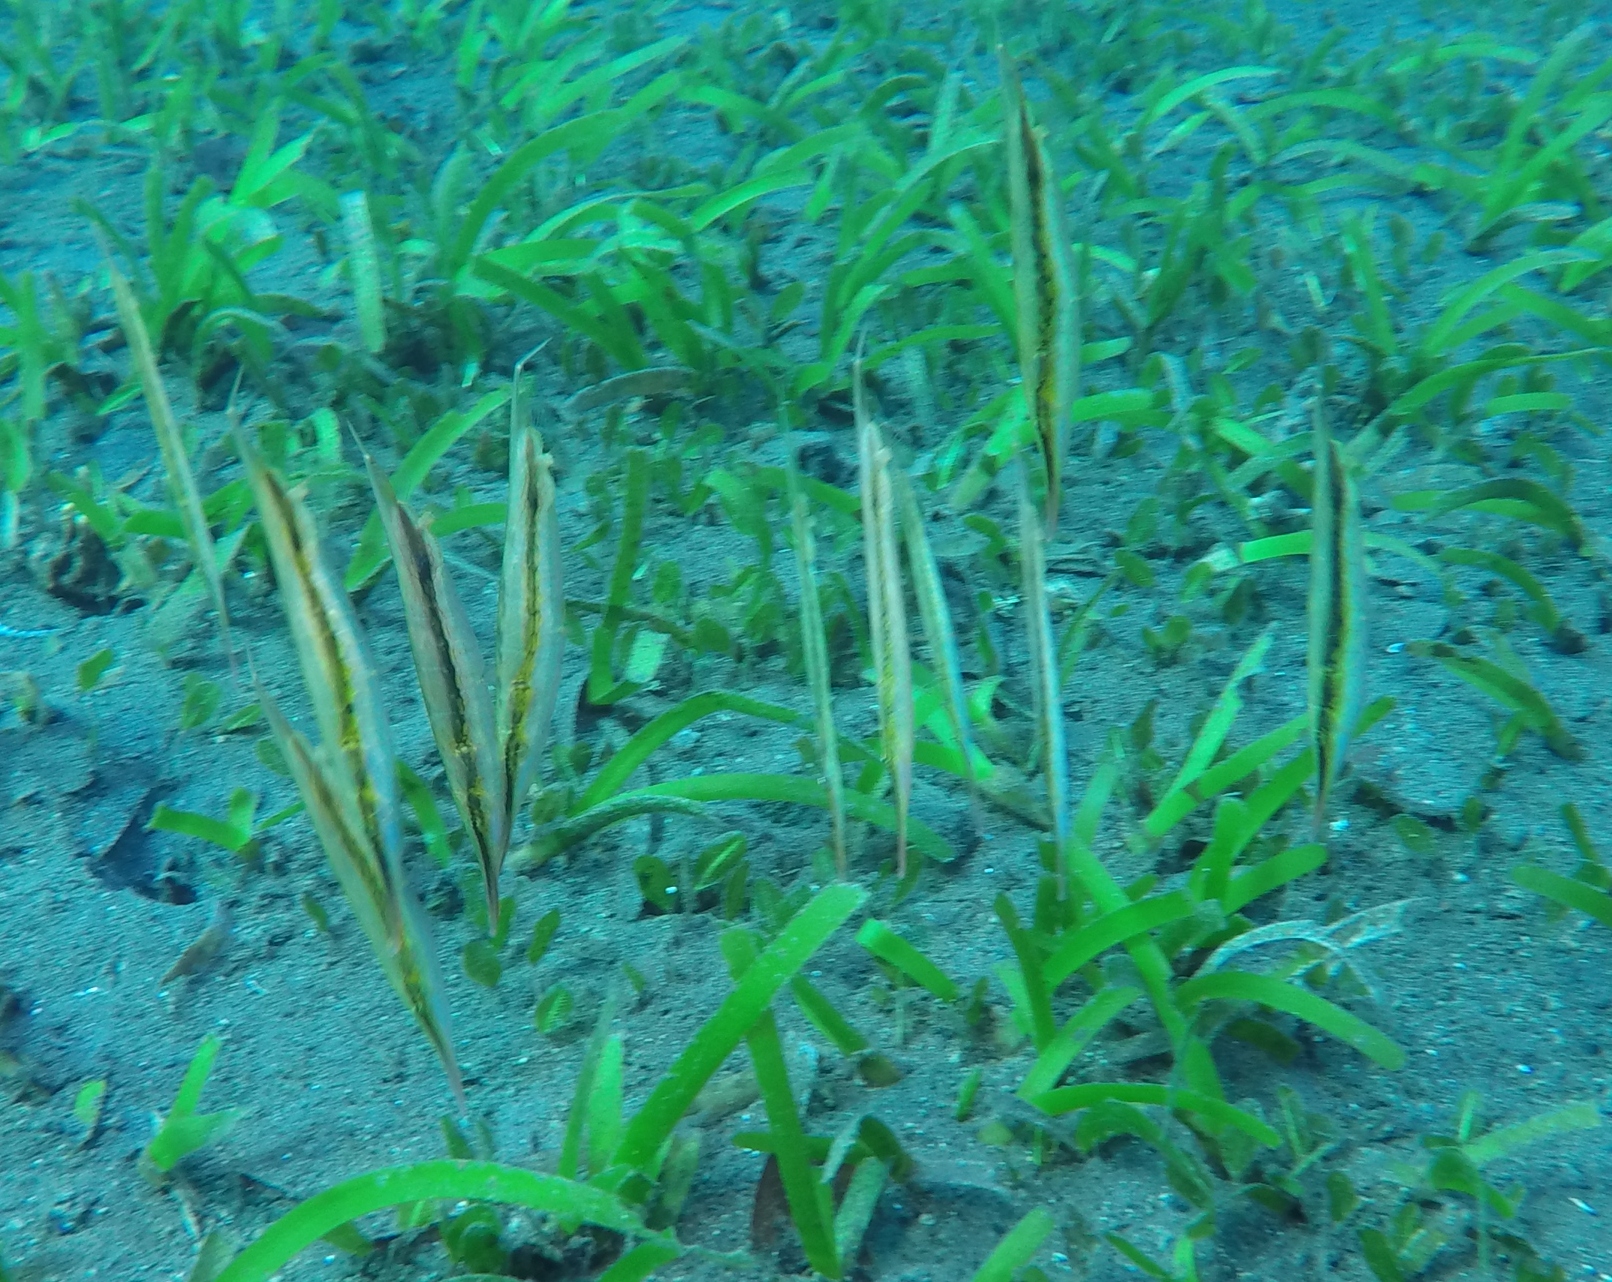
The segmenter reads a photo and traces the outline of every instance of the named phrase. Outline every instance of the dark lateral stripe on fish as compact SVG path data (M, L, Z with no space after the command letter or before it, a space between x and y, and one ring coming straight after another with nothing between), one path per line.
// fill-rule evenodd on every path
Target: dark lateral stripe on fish
M1317 778L1315 824L1318 831L1324 826L1328 799L1341 771L1361 702L1363 650L1365 630L1364 562L1358 498L1348 462L1338 442L1331 437L1318 406L1315 417L1315 461L1313 475L1309 666L1309 694Z

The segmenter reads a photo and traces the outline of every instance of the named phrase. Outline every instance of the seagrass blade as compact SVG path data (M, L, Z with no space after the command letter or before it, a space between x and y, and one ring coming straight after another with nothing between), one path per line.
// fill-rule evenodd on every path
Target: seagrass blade
M1051 618L1045 587L1046 565L1042 530L1021 468L1019 491L1020 550L1023 606L1027 632L1028 652L1040 737L1056 861L1056 877L1060 899L1065 895L1070 829L1070 790L1062 692Z

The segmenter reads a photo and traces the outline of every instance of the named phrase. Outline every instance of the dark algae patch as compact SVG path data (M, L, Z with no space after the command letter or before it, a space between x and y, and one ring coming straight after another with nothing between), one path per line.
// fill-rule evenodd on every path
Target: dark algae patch
M1337 6L1149 0L803 1L7 2L0 39L0 1280L183 1278L189 1282L672 1279L796 1276L875 1282L1545 1281L1612 1277L1612 1167L1603 1119L1612 997L1612 668L1612 397L1612 13L1593 3Z

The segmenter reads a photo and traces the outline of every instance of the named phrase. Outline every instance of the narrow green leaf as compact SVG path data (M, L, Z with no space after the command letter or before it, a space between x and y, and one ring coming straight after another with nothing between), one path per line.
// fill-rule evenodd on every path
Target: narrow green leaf
M643 1169L651 1162L701 1089L771 1003L777 992L866 900L866 892L856 887L836 884L825 888L794 916L744 974L743 978L659 1081L627 1127L615 1160L634 1169Z
M243 1114L243 1110L231 1109L204 1115L197 1113L201 1095L223 1043L220 1037L210 1034L202 1040L188 1067L172 1106L163 1120L158 1132L146 1146L144 1156L157 1171L169 1172L186 1156L227 1132Z
M627 1251L599 1276L597 1282L644 1282L660 1269L680 1258L683 1249L670 1238L657 1238L641 1242Z
M789 775L714 772L651 785L627 796L647 800L679 798L690 801L715 802L728 800L781 801L824 808L829 804L825 789L817 781ZM849 789L844 796L848 813L855 819L896 832L899 821L895 806ZM949 863L957 852L928 825L909 819L906 832L912 845L927 858Z
M1264 660L1273 639L1273 629L1266 627L1244 654L1223 688L1193 742L1166 796L1186 789L1201 777L1216 759L1243 705L1241 688L1245 682L1264 671Z
M1186 786L1168 792L1144 821L1144 830L1151 839L1158 840L1201 804L1219 795L1229 787L1252 774L1281 752L1303 738L1308 727L1308 717L1297 717L1205 770L1199 778Z
M1512 559L1491 550L1454 547L1439 550L1438 559L1449 564L1479 569L1510 581L1535 603L1539 623L1548 631L1554 630L1562 621L1562 617L1546 589L1536 576Z
M813 1169L771 1007L763 1010L745 1035L767 1116L774 1154L792 1218L809 1263L817 1273L834 1280L842 1276L832 1231L833 1213L831 1195ZM721 943L732 976L739 984L755 961L753 935L736 927L724 933Z
M632 1236L642 1231L634 1215L612 1194L552 1175L481 1161L439 1160L376 1170L350 1179L302 1202L273 1223L217 1277L216 1282L267 1282L303 1251L339 1227L378 1210L413 1202L478 1200L523 1206L564 1221L593 1224Z
M1559 1107L1510 1126L1496 1129L1462 1146L1465 1157L1479 1169L1523 1147L1557 1135L1598 1128L1603 1121L1595 1103L1581 1102Z
M877 919L870 919L858 930L857 943L875 956L895 967L912 980L944 1002L956 1002L962 993L957 985L920 951L885 924Z
M620 1034L611 1034L604 1042L587 1100L586 1169L595 1175L608 1167L620 1142L623 1126L624 1060L624 1044Z
M109 647L100 650L77 666L77 685L80 693L87 693L94 689L111 666L115 659L115 652Z
M791 982L791 992L804 1015L836 1048L843 1056L856 1056L868 1048L868 1041L831 1002L806 977L797 975Z
M572 811L580 813L620 794L635 772L662 746L682 731L705 717L719 713L736 713L791 726L801 725L803 719L796 710L727 691L709 690L688 697L646 723L611 755L576 801Z
M182 1117L194 1113L200 1102L200 1097L213 1066L223 1046L223 1039L214 1033L203 1038L188 1067L169 1113L170 1117Z
M1055 1227L1055 1222L1051 1213L1045 1207L1037 1207L1024 1216L997 1245L973 1276L972 1282L1012 1282L1020 1270L1028 1264Z
M454 856L446 825L432 788L406 763L398 761L398 778L400 795L412 811L426 851L440 867L446 869L452 864Z
M1051 1007L1051 988L1043 971L1043 961L1040 943L1020 923L1009 896L1004 892L997 896L994 907L997 918L1008 936L1018 962L1033 1044L1038 1052L1045 1051L1057 1035Z
M1327 860L1328 854L1325 844L1315 843L1291 848L1269 858L1254 866L1235 873L1226 889L1219 897L1221 908L1228 914L1239 912L1248 904L1268 893L1322 867Z
M450 411L441 416L412 447L389 479L394 493L400 499L407 499L435 465L457 442L507 402L510 393L500 390L487 393L468 409ZM350 591L355 591L369 582L385 564L387 555L384 533L378 512L371 515L360 534L358 546L344 576L344 585Z
M648 364L648 356L631 324L623 327L608 323L587 303L574 302L541 281L530 279L488 255L482 255L473 262L475 275L526 302L543 309L568 328L576 331L594 343L609 357L628 370L637 370Z
M1165 93L1145 110L1137 127L1144 129L1172 112L1179 106L1220 85L1243 79L1259 79L1279 74L1276 68L1259 65L1240 65L1201 74L1186 81Z
M1569 731L1544 696L1525 679L1489 660L1463 653L1446 642L1411 642L1407 649L1416 656L1436 659L1449 671L1521 717L1526 725L1541 735L1553 752L1567 760L1576 761L1584 759L1585 749Z
M1452 491L1416 491L1393 496L1390 504L1397 510L1422 512L1434 517L1468 508L1511 517L1550 529L1561 535L1571 548L1581 551L1587 540L1586 531L1576 511L1563 499L1541 483L1525 478L1508 478L1489 481Z
M443 261L444 271L450 281L468 264L487 223L533 168L557 152L574 148L585 149L597 145L601 135L607 136L627 123L628 119L621 108L588 113L546 130L511 152L483 184L463 216L456 233L446 246Z
M1454 292L1447 300L1437 320L1421 339L1420 347L1430 357L1442 357L1452 350L1451 339L1461 322L1472 310L1507 284L1524 275L1550 267L1582 262L1594 257L1583 250L1568 248L1533 251L1506 262L1486 273L1475 281Z
M250 826L243 830L230 822L191 812L177 810L159 803L147 825L147 830L171 832L205 841L232 853L239 853L252 838Z
M619 693L612 663L618 632L631 596L631 587L639 568L638 556L648 501L649 461L647 450L631 449L626 454L622 483L622 503L617 550L610 577L607 582L604 610L593 632L587 691L589 699L596 703L606 703L635 688L629 684Z
M696 232L702 231L718 221L766 196L795 187L811 185L813 178L809 172L802 170L773 172L751 179L713 197L699 206L689 214L687 220L692 230Z
M1079 1054L1102 1029L1134 1001L1144 995L1140 989L1128 985L1102 989L1070 1018L1040 1053L1017 1093L1022 1099L1032 1099L1052 1090Z
M1387 1036L1356 1016L1309 990L1272 976L1235 971L1226 971L1197 976L1179 986L1174 996L1183 1011L1209 1000L1251 1001L1294 1016L1330 1033L1388 1069L1402 1068L1405 1062L1405 1051Z
M187 1156L220 1138L229 1131L244 1114L242 1109L229 1109L209 1114L192 1114L166 1120L159 1134L151 1140L144 1151L144 1156L157 1171L168 1172Z
M1612 930L1612 896L1580 880L1532 865L1519 865L1511 870L1512 880L1522 888L1550 899L1568 908L1583 912Z
M583 1168L583 1148L589 1116L589 1103L606 1044L611 1036L610 1028L615 1012L615 1000L610 996L602 1005L584 1051L573 1092L557 1162L557 1173L567 1179L577 1179ZM541 1001L537 1023L542 1028ZM551 992L565 991L557 988Z
M1280 1134L1261 1119L1220 1099L1163 1083L1089 1083L1059 1088L1031 1100L1034 1106L1051 1115L1058 1116L1112 1101L1133 1104L1165 1107L1198 1114L1217 1127L1231 1127L1243 1132L1265 1147L1276 1148L1283 1142Z
M1061 938L1057 947L1045 964L1046 981L1054 988L1109 949L1125 942L1140 934L1191 916L1197 905L1183 890L1150 896L1100 916Z
M1535 392L1504 395L1492 397L1483 407L1482 413L1486 419L1508 413L1544 413L1569 411L1573 406L1573 398L1566 393L1552 392Z

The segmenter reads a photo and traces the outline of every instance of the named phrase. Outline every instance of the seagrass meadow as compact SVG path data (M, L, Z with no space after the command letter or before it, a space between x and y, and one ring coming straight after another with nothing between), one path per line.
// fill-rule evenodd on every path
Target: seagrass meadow
M883 1282L1612 1280L1612 661L1612 6L1580 0L1315 6L1290 0L799 0L276 0L0 2L0 1279L632 1281L803 1276Z

